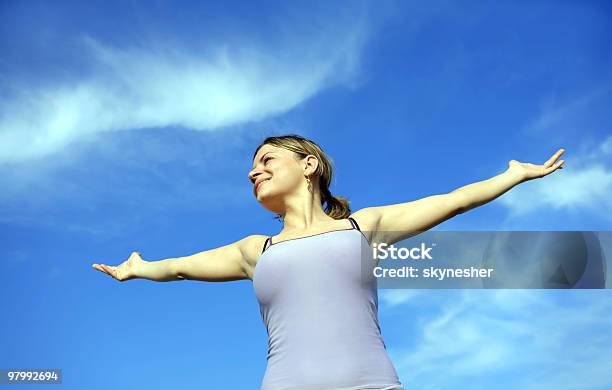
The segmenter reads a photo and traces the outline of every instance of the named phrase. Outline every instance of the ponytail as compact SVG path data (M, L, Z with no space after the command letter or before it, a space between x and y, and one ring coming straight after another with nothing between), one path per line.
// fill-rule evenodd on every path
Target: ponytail
M321 190L321 197L322 205L326 203L327 204L324 210L326 214L335 219L344 219L350 216L351 212L349 204L349 199L347 198L332 195L328 188L322 185Z

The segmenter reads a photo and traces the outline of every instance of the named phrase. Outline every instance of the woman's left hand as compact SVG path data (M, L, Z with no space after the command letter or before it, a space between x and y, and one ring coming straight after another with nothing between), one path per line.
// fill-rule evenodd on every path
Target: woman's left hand
M522 178L522 181L526 181L543 177L559 169L563 169L564 160L556 161L565 151L564 149L559 149L553 156L542 165L537 165L529 163L524 163L514 160L510 160L508 171L512 172L518 175Z

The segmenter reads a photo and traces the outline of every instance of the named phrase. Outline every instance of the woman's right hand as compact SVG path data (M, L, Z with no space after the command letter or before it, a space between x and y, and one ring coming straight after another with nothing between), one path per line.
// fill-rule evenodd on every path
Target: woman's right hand
M92 264L92 267L111 276L117 280L122 282L128 280L133 279L138 277L138 270L142 267L145 262L142 258L139 252L132 252L129 258L125 261L117 266L111 266L103 264L98 264L96 263Z

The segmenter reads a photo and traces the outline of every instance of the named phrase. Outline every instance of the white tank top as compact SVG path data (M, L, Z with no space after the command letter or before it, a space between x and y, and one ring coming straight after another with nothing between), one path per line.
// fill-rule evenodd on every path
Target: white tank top
M262 383L261 390L312 389L331 389L356 390L366 389L403 390L395 369L387 353L378 322L377 280L371 272L375 265L368 242L353 219L349 218L353 228L332 231L273 243L268 239L254 271L253 284L261 315L268 334L267 368Z

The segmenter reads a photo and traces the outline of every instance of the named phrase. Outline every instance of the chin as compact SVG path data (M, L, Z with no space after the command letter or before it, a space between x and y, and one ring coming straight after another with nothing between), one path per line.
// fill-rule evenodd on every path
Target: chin
M256 195L256 200L265 207L267 208L266 206L269 202L270 204L270 198L264 193L260 193Z
M265 208L270 211L274 213L278 213L280 209L276 201L276 197L272 196L269 194L265 193L265 191L261 191L263 192L257 195L257 201Z

